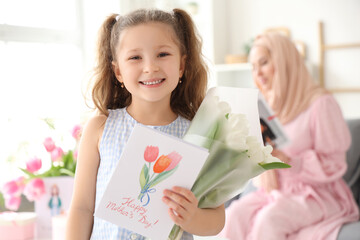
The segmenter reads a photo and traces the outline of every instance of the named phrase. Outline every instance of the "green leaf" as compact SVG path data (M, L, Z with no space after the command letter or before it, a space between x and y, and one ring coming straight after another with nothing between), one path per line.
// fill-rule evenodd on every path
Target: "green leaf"
M74 161L73 154L74 153L70 150L71 151L67 151L69 152L61 158L63 158L64 168L69 169L72 165Z
M149 172L150 164L149 167L145 165L147 164L144 164L145 166L144 172L146 179L147 182L149 179Z
M179 165L178 164L175 168L169 171L166 171L161 173L154 178L149 184L150 185L149 188L150 188L156 185L170 176L175 172Z
M61 174L61 175L65 175L73 177L75 176L74 172L73 172L69 170L64 168L60 168L59 171Z
M61 174L60 169L63 167L57 166L52 166L49 170L40 175L36 176L39 177L50 177L61 176Z
M179 238L179 234L182 234L182 230L183 231L178 225L174 224L173 228L172 228L170 233L168 237L169 240L174 240Z
M0 208L5 208L5 203L4 198L2 193L0 191Z
M54 121L55 123L54 119L48 118L43 118L42 120L47 124L50 129L55 130L55 124Z
M291 168L291 166L285 163L279 162L274 162L270 163L259 163L260 166L266 170L277 169L287 168Z
M29 176L30 178L34 178L37 176L27 170L22 168L19 168L19 169Z
M147 177L146 177L148 174L148 168L146 164L145 163L141 171L139 180L140 182L141 189L143 189L144 185L145 187Z

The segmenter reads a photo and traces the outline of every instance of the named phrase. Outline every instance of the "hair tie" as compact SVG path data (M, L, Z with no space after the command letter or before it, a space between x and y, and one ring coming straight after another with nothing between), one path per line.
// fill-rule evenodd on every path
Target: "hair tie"
M120 16L120 14L118 14L115 18L117 22L119 20Z

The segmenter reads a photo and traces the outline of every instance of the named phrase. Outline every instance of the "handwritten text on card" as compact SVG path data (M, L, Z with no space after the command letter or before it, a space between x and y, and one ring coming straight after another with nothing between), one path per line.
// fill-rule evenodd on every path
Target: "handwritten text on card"
M110 201L107 204L106 209L117 212L122 215L126 216L130 219L132 219L139 222L143 224L144 228L152 227L153 226L159 222L159 220L158 219L154 221L150 221L147 215L146 216L147 210L148 209L138 204L136 204L136 200L134 198L128 197L124 197L122 202L118 203L117 203Z

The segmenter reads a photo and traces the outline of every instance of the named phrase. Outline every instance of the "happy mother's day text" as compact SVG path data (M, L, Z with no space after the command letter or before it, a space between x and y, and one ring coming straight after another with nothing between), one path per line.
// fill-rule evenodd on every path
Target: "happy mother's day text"
M154 221L150 221L148 216L146 214L148 210L144 207L136 203L135 198L125 197L122 202L118 203L113 202L109 201L106 207L106 209L110 210L127 217L140 223L143 224L144 228L148 228L153 226L159 222L159 220Z

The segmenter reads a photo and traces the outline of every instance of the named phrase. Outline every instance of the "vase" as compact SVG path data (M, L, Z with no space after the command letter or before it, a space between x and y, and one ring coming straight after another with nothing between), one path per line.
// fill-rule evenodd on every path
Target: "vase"
M59 177L51 177L43 178L45 187L45 193L40 199L35 201L35 212L37 217L36 224L36 229L35 234L37 239L51 239L52 235L52 218L59 215L65 213L69 209L73 190L74 177L62 176Z

